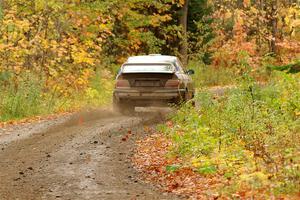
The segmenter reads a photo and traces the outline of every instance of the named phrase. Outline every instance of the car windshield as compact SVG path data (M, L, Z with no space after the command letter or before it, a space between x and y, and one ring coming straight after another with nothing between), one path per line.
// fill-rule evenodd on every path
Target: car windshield
M122 71L124 73L141 73L139 72L148 73L171 73L175 72L175 69L173 65L169 64L127 64L123 66Z

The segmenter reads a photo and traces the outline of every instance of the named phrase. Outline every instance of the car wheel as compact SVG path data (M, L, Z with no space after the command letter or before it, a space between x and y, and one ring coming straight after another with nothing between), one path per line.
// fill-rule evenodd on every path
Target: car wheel
M192 97L190 101L191 101L191 105L194 107L196 107L196 102L194 96L195 98L195 94L193 93L192 92Z
M124 115L133 115L135 112L135 106L129 103L127 103L123 105L123 107L120 112Z
M193 107L195 107L194 93L186 91L185 94L185 100L184 98L185 103L190 102Z
M187 91L185 93L184 100L185 102L189 101L192 97L191 98L191 93Z
M130 115L134 114L135 110L135 106L129 103L125 102L119 101L115 98L113 100L113 108L115 112L118 112L124 115Z

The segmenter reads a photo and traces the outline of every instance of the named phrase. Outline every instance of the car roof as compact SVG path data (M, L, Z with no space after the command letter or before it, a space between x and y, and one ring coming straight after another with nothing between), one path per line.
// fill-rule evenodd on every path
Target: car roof
M126 63L130 64L131 62L132 64L139 63L139 64L146 63L172 63L176 62L177 57L173 56L162 55L158 54L149 54L151 55L139 56L135 56L129 57Z

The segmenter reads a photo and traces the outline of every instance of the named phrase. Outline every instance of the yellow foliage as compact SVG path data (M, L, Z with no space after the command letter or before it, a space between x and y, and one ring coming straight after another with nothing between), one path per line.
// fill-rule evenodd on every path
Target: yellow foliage
M247 7L251 5L251 0L244 0L243 3L245 7Z
M90 57L90 55L86 52L82 50L77 51L73 52L72 51L72 56L74 60L75 65L76 64L80 64L84 63L88 64L92 66L94 65L94 59ZM77 50L76 46L74 49Z
M240 175L240 179L239 181L240 185L244 185L249 186L260 188L260 187L264 187L270 184L270 183L268 179L268 175L260 171L259 172L255 172L250 174L244 174Z

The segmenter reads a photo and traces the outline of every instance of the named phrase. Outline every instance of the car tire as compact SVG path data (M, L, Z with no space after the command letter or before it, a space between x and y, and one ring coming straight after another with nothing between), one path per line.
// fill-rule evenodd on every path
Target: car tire
M192 97L190 101L191 101L191 105L194 107L196 107L196 102L194 96L195 98L195 94L193 93L192 92Z
M129 103L125 103L127 104L123 105L123 107L121 111L120 112L124 115L129 115L130 116L134 114L135 112L135 106Z
M186 91L184 95L184 101L187 102L192 99L192 97L190 93L191 92Z
M120 113L124 115L130 115L134 114L135 110L135 106L127 102L123 102L118 100L114 97L113 100L113 110L116 112Z
M187 91L185 93L184 102L186 103L190 102L193 107L195 107L194 93L191 93Z

